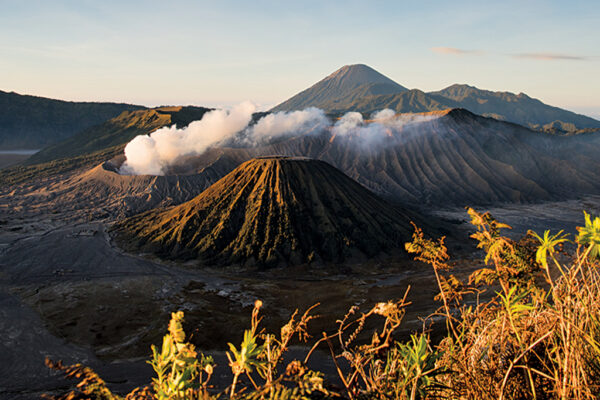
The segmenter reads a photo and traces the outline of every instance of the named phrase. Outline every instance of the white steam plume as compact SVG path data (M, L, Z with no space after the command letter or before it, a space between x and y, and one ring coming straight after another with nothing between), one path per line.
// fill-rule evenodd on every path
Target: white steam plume
M372 114L369 120L364 120L361 114L357 112L349 112L343 115L335 124L332 129L332 133L336 136L344 137L358 140L367 144L372 145L379 143L385 138L393 138L399 140L406 139L405 135L414 131L410 129L419 123L429 121L439 117L432 115L406 114L396 114L392 109L383 109Z
M139 174L162 175L182 156L202 154L206 149L219 143L233 144L245 146L255 146L268 143L273 139L284 137L299 133L305 134L322 132L330 128L333 135L341 139L352 140L360 144L373 145L379 144L386 138L397 140L405 140L409 134L415 134L416 130L410 128L421 122L429 121L438 117L413 114L397 114L392 110L386 109L373 113L369 120L364 120L361 114L356 112L348 112L333 125L322 110L313 107L300 111L271 113L263 117L253 125L249 125L255 108L251 103L247 102L234 107L231 111L217 110L207 112L200 121L194 121L187 128L179 129L173 126L162 128L149 135L139 135L126 145L125 152L126 160L119 172L125 174Z
M161 128L149 135L139 135L127 144L125 151L126 160L121 169L121 173L139 175L143 174L154 175L163 175L166 167L174 163L179 157L192 154L201 154L209 147L245 128L251 120L255 107L251 102L244 102L234 107L230 110L215 110L205 113L201 120L192 122L185 128L179 129L174 126Z
M250 128L251 132L249 132L250 137L254 142L258 142L271 139L275 137L286 136L295 132L302 131L321 131L331 125L323 110L313 107L311 107L301 111L285 112L278 112L266 115L257 122L254 126Z

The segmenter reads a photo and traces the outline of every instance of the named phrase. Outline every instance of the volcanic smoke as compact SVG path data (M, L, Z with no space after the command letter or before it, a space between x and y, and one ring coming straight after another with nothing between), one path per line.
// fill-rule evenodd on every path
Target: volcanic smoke
M412 114L397 114L392 110L386 109L373 113L369 120L364 120L361 114L356 112L348 112L334 123L328 118L323 110L313 107L298 111L271 113L261 118L254 124L250 124L256 108L251 102L244 102L228 110L214 110L206 113L201 120L190 123L187 127L179 129L175 126L161 128L148 135L138 135L125 146L126 160L119 171L123 174L134 175L164 175L165 171L181 157L202 154L209 148L228 141L247 146L255 146L268 143L274 139L301 133L314 135L330 129L335 136L356 138L363 145L375 145L386 137L390 137L402 130L404 135L407 127L433 119L438 117Z

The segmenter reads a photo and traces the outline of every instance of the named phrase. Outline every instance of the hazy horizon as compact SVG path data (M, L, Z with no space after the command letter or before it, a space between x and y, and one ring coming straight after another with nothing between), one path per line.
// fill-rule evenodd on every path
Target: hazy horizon
M0 90L74 101L105 101L124 102L148 106L169 105L230 106L249 99L265 110L283 101L320 80L343 65L365 63L403 86L429 91L439 90L456 83L463 83L493 91L523 92L546 103L600 119L600 80L597 75L600 60L597 45L600 34L600 5L592 1L566 2L529 2L525 4L513 1L490 5L470 1L405 4L381 1L365 6L362 2L285 4L271 1L212 3L181 1L169 3L132 1L122 4L113 1L1 2L4 10L0 17Z

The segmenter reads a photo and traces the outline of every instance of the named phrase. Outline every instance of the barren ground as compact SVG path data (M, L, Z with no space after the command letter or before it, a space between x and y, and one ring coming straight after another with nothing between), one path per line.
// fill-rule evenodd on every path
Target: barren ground
M12 165L14 165L23 161L28 158L29 158L30 155L26 154L27 155L19 154L4 154L0 153L0 169L8 167Z

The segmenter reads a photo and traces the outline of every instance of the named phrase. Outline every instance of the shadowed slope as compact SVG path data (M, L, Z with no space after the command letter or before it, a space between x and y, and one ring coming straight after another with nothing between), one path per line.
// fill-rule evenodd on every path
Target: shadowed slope
M351 95L331 101L325 105L325 110L333 114L340 115L348 111L357 111L366 114L371 114L383 109L391 109L399 113L416 113L432 111L439 111L454 107L457 103L441 100L437 100L426 93L418 89L413 89L398 93L359 96L356 92Z
M154 210L125 220L115 226L118 242L126 248L153 252L163 257L179 259L197 259L207 264L257 263L261 265L276 265L280 263L297 264L314 261L338 262L348 257L361 254L370 256L399 247L410 235L409 214L391 206L325 162L305 159L270 157L247 161L191 201L166 210Z
M142 109L146 107L128 104L89 102L72 102L6 92L0 90L0 148L28 148L37 149L63 140L85 129L103 122L118 115L122 112Z

